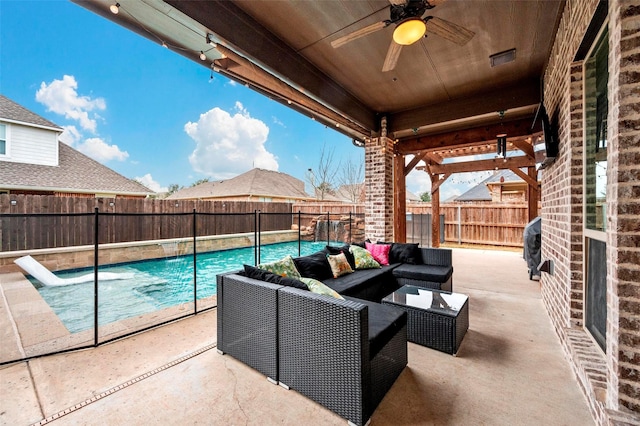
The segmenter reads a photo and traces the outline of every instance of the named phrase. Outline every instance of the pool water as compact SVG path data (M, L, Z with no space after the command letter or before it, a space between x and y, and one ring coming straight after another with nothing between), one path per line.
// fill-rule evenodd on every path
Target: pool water
M100 267L99 271L133 273L133 279L121 280L98 281L98 317L100 325L194 301L193 274L193 256L189 255L128 263L124 265ZM54 311L70 332L78 332L94 327L94 282L62 286L42 286L36 279L31 279L41 295ZM250 247L197 254L196 276L197 280L197 300L216 294L216 274L242 269L243 264L253 265L255 259L254 248ZM298 241L266 245L261 247L261 263L282 259L285 255L298 256ZM326 242L301 242L300 255L307 255L323 249L326 244ZM93 269L79 271L55 273L62 279L85 274Z

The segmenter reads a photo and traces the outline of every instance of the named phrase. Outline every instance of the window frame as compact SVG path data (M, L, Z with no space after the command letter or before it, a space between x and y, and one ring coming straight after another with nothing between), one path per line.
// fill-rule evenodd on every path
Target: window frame
M583 185L582 204L583 222L582 226L583 234L583 306L583 328L588 336L592 339L596 348L606 355L607 337L605 319L604 339L601 343L590 328L589 309L591 301L588 303L589 291L590 256L591 241L597 241L605 244L605 258L602 260L606 271L607 265L606 253L607 237L607 226L604 222L602 229L589 228L592 224L587 224L588 214L588 198L591 194L587 193L587 184L589 176L588 160L594 160L589 157L588 144L595 141L588 140L589 135L587 131L589 121L594 118L589 114L597 115L597 108L590 111L587 106L587 63L595 54L596 48L600 46L602 39L606 35L607 44L610 38L608 25L609 19L604 20L583 61L583 112L583 163ZM605 206L607 201L609 183L607 181L605 192ZM608 81L607 84L607 104L611 95L608 90ZM606 275L604 292L606 298ZM609 62L609 48L606 61ZM609 314L605 310L605 317ZM606 216L602 219L606 221ZM596 186L594 182L594 191Z
M5 151L4 153L0 152L0 158L9 158L11 150L10 149L11 145L10 141L11 137L11 127L9 123L2 121L0 121L0 126L4 126L5 128L5 136L4 140L5 144Z

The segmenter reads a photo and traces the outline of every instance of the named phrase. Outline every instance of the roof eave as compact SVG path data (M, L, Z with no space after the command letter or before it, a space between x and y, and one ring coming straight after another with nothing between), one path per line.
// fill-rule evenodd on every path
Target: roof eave
M61 133L64 132L64 129L59 127L55 127L42 125L33 123L16 120L0 117L0 121L3 121L8 123L21 125L29 127L33 127L48 130L53 131L57 133Z

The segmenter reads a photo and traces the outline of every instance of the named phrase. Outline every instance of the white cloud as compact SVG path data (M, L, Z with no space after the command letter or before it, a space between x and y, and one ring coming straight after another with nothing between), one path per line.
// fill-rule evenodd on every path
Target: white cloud
M36 93L36 100L46 106L48 110L64 116L68 119L76 120L84 130L88 130L95 134L97 125L96 120L99 116L96 113L90 114L91 111L98 110L106 110L106 104L103 98L92 99L87 96L79 96L76 90L78 86L74 76L64 75L62 80L54 80L48 84L42 82L39 89Z
M110 145L99 138L90 138L77 145L76 149L88 156L101 163L112 160L125 161L130 155L125 151L121 151L117 145Z
M275 116L272 116L272 120L274 124L278 125L284 128L286 128L286 125Z
M431 181L429 175L423 170L417 170L414 166L414 169L407 175L405 180L407 189L416 195L420 196L422 193L430 191L431 185ZM413 159L414 155L407 155L405 158L405 165L409 163ZM423 161L417 165L420 166L424 166Z
M59 137L60 141L68 145L73 146L76 142L80 140L82 136L75 126L71 125L67 126L62 126L63 130L62 134Z
M269 132L268 126L262 121L252 118L240 102L236 102L235 108L238 112L233 115L216 107L205 113L201 114L197 122L188 122L184 127L185 131L196 143L196 147L189 159L194 171L210 176L216 179L229 179L254 167L272 170L278 170L278 163L275 155L266 150L265 145Z
M160 192L160 193L168 191L168 187L163 187L157 182L153 179L152 175L148 173L141 177L135 177L134 179L143 185L155 192Z

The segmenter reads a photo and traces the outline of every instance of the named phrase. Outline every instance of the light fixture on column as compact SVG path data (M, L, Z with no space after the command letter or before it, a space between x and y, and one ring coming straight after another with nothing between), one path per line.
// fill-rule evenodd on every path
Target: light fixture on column
M114 14L118 14L119 12L120 4L118 3L114 3L116 4L113 4L109 7L110 11Z

